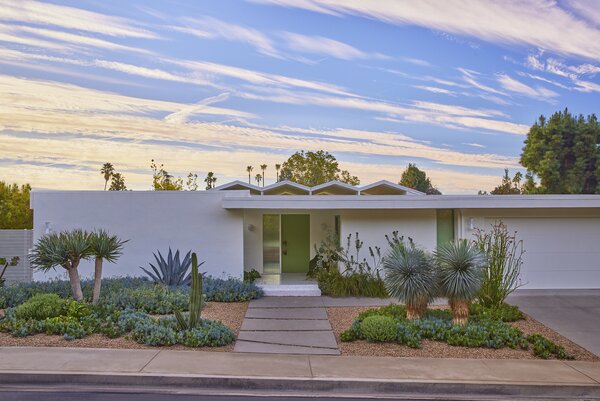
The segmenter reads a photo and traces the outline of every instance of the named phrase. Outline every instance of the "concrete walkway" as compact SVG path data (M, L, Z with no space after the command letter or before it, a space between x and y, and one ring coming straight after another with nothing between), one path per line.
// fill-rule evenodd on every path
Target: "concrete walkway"
M519 290L509 297L508 302L516 305L525 313L597 355L600 356L600 290Z
M234 352L255 353L273 353L277 354L336 355L340 354L335 337L332 330L322 297L304 297L264 297L250 302L249 306L234 348Z
M600 397L600 363L590 362L527 360L491 360L424 358L361 357L305 355L272 355L190 351L63 348L0 347L0 389L20 385L46 384L56 386L92 385L115 386L174 386L180 391L186 388L220 388L224 391L276 390L280 393L295 391L310 392L325 392L337 394L398 394L435 392L490 395L494 394L554 397L595 399Z

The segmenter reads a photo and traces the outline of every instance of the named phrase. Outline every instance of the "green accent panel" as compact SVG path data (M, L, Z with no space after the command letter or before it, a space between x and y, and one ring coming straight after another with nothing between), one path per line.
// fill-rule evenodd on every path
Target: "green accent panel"
M454 240L454 210L450 209L438 209L437 212L437 242L438 246L446 242Z
M310 216L302 214L281 215L282 273L307 273L308 271L310 256Z

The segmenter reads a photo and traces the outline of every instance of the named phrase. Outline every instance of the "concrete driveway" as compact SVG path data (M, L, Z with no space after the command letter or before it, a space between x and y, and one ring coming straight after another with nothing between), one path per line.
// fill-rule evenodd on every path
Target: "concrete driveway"
M525 313L590 351L600 356L600 290L518 290L508 298L508 302L516 305Z

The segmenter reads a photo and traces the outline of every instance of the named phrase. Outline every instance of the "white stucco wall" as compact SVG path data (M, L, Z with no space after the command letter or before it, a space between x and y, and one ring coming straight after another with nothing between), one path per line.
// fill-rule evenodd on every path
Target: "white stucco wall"
M318 246L322 239L326 236L328 231L334 232L334 219L335 214L333 211L321 210L312 211L306 210L276 210L245 210L244 215L244 267L247 271L254 269L262 273L263 266L262 219L264 214L310 214L310 252L311 258L315 256L314 245ZM252 225L252 232L248 229Z
M510 231L517 231L517 237L523 241L525 251L521 274L522 288L533 289L571 289L600 288L600 211L596 209L544 209L530 210L516 209L478 210L461 210L459 232L463 238L473 238L475 230L470 229L472 219L473 228L487 229L497 220L502 220Z
M393 231L398 231L399 236L411 237L417 245L430 251L434 250L437 242L436 210L346 210L341 212L341 246L346 247L347 236L352 233L352 241L354 241L356 232L364 243L361 252L361 256L370 259L368 247L380 246L383 256L388 248L388 244L384 235L391 235ZM351 243L351 250L355 246Z
M243 266L243 211L222 209L221 202L227 192L141 191L33 191L31 203L34 213L34 241L44 234L46 221L56 231L77 228L89 229L101 228L130 241L125 245L123 254L116 264L105 263L104 276L144 275L139 266L147 267L149 262L154 260L152 253L159 249L165 258L169 247L184 254L189 250L195 251L200 261L206 261L200 269L212 275L223 277L230 276L242 278ZM65 275L61 269L51 273L34 272L34 278L39 280ZM82 262L79 273L84 277L92 277L93 266L92 262Z

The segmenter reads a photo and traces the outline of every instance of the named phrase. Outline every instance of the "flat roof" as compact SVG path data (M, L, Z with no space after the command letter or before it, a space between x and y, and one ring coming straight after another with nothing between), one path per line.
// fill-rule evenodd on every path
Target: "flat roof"
M317 209L517 209L550 208L600 208L600 195L432 195L422 196L388 195L369 196L353 195L305 196L291 195L273 195L269 196L251 195L247 191L245 197L240 193L223 196L222 207L226 209L283 209L294 210Z

